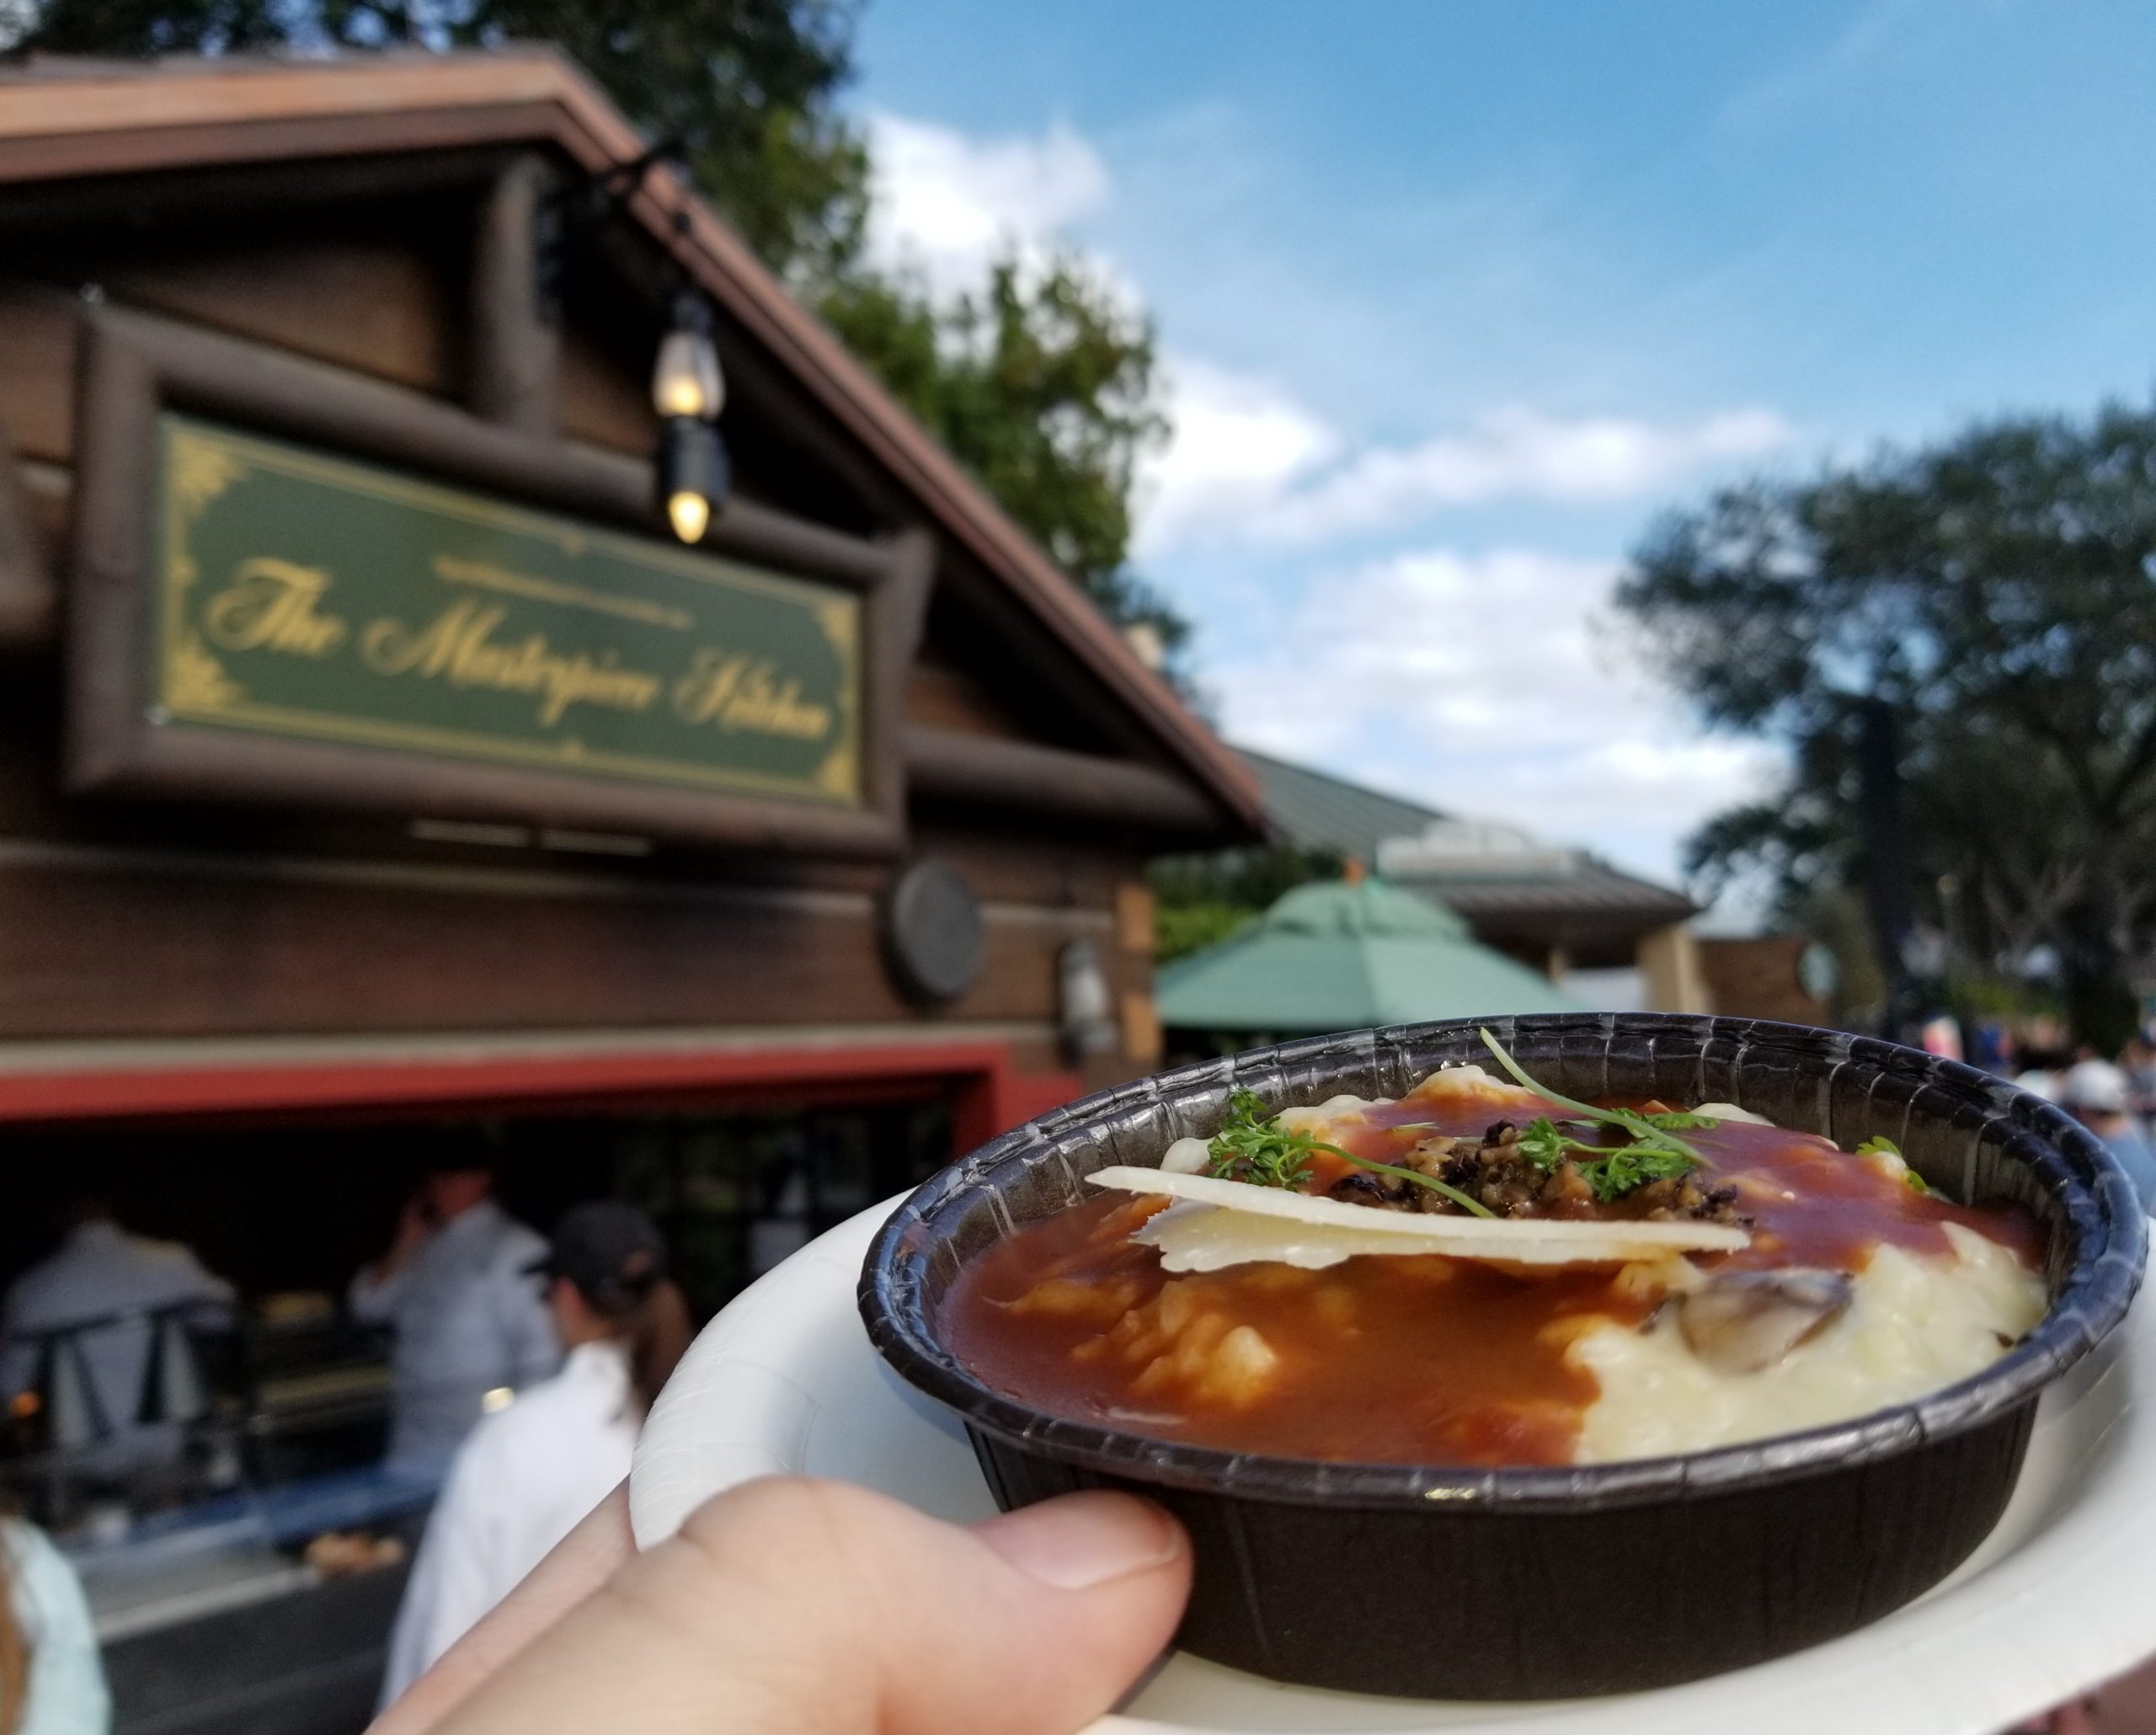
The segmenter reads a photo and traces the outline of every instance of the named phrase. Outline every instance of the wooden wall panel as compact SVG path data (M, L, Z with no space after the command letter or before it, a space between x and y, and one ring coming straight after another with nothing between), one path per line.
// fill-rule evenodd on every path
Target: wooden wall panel
M107 266L100 277L109 299L185 320L435 395L461 396L457 334L463 329L459 288L440 266L414 248L367 239L317 239L293 244L271 236L252 246L222 248L199 258L179 254Z
M658 445L659 424L648 396L648 380L629 375L591 339L572 325L564 331L561 352L561 428L568 437L642 458L649 458Z
M82 862L8 860L0 853L0 1040L736 1024L768 1026L926 1021L891 990L878 958L868 900L804 894L800 902L720 893L586 899L479 895L452 890L255 878L182 871L85 870ZM1039 1020L1054 1016L1056 955L1074 930L1057 922L990 921L980 980L937 1017L963 1020Z
M914 668L907 686L905 709L908 722L969 734L1023 737L1027 732L1022 722L977 680L957 667L924 658Z
M64 463L72 462L77 331L73 308L66 297L53 293L12 291L0 282L0 405L16 451L20 456Z

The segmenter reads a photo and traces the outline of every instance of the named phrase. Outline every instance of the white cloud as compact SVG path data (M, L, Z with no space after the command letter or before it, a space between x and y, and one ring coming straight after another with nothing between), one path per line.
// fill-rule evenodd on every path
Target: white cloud
M1211 681L1230 739L1412 793L1447 811L1513 820L1557 841L1588 843L1654 873L1673 873L1677 840L1704 818L1767 787L1775 760L1764 746L1703 735L1639 666L1636 650L1606 613L1618 563L1514 548L1473 555L1441 547L1385 559L1315 586L1258 652L1215 664Z
M1042 250L1072 223L1104 207L1111 190L1107 168L1094 147L1067 125L1057 121L1038 135L980 139L929 122L877 110L867 117L872 172L871 257L886 266L917 270L938 292L948 294L978 286L992 259L1007 250L1024 254Z
M1487 415L1465 432L1437 435L1410 446L1367 448L1327 468L1317 462L1329 446L1307 446L1302 461L1262 479L1248 474L1233 494L1163 491L1144 528L1151 547L1211 538L1293 547L1408 523L1435 510L1506 499L1536 499L1562 504L1604 504L1646 495L1701 467L1764 454L1787 443L1792 430L1781 417L1764 409L1740 409L1687 424L1660 424L1621 416L1561 419L1516 408ZM1178 428L1171 456L1195 474L1233 461L1209 458L1205 443L1239 432L1239 424L1215 419ZM1267 413L1278 422L1298 414L1313 428L1324 425L1275 392Z
M1320 418L1265 380L1235 373L1191 357L1173 355L1163 358L1163 376L1172 433L1165 448L1150 462L1140 483L1139 558L1268 509L1290 484L1331 457L1339 446L1337 433Z

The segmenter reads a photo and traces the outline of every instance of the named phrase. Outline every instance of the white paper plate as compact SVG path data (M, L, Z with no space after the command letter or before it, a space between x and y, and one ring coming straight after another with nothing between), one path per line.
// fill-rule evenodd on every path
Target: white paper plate
M1289 1687L1179 1655L1118 1716L1102 1719L1094 1735L1150 1735L1150 1732L1549 1731L1575 1735L1988 1735L2123 1673L2156 1649L2156 1424L2142 1398L2156 1388L2156 1310L2146 1305L2044 1401L2026 1466L2004 1521L1968 1563L1920 1601L1847 1638L1766 1665L1656 1693L1534 1705L1412 1702ZM855 1287L865 1251L894 1199L831 1231L746 1290L704 1329L654 1409L634 1455L631 1512L640 1546L670 1535L690 1509L723 1488L763 1473L804 1473L855 1481L953 1521L976 1521L995 1510L958 1423L900 1381L873 1352L856 1310Z

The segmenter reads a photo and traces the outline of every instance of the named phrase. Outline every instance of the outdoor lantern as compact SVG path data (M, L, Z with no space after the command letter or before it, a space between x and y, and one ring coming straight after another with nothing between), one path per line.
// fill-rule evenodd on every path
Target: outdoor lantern
M1114 1047L1118 1034L1109 985L1096 948L1086 940L1067 942L1058 955L1059 1023L1065 1054L1074 1060L1107 1052Z
M652 381L653 403L660 416L715 419L724 403L724 385L712 337L712 318L709 303L692 291L684 291L675 297L670 328L661 340Z
M714 510L725 500L729 483L728 462L718 430L709 422L692 417L672 417L664 424L658 470L659 495L674 532L685 543L694 545L702 540Z

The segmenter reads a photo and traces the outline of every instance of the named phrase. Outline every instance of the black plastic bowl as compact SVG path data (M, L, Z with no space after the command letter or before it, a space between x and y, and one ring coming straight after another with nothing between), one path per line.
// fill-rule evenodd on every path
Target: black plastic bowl
M2040 1392L2119 1324L2140 1284L2147 1225L2132 1185L2099 1142L2049 1104L1974 1070L1873 1039L1744 1019L1644 1015L1549 1016L1484 1021L1538 1078L1572 1095L1729 1102L1850 1147L1874 1134L1892 1137L1926 1182L1961 1199L2018 1198L2048 1225L2049 1313L2027 1338L1980 1375L1916 1402L1806 1433L1676 1457L1570 1468L1490 1469L1319 1462L1200 1448L1058 1418L987 1387L954 1358L939 1332L938 1306L963 1263L996 1240L1088 1194L1081 1177L1111 1163L1155 1166L1173 1139L1214 1130L1232 1088L1252 1089L1271 1107L1317 1102L1340 1092L1394 1097L1442 1065L1486 1059L1474 1022L1452 1022L1299 1041L1180 1070L1085 1098L997 1139L933 1177L899 1209L870 1249L858 1295L871 1337L900 1375L961 1413L995 1497L1006 1509L1081 1487L1126 1487L1158 1498L1187 1524L1196 1546L1196 1585L1178 1642L1198 1655L1279 1679L1337 1689L1456 1699L1571 1696L1657 1687L1763 1661L1844 1634L1914 1599L1967 1557L1999 1519L2021 1466Z

